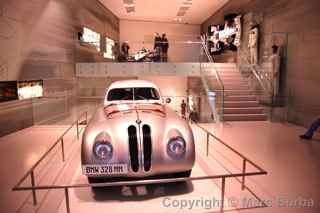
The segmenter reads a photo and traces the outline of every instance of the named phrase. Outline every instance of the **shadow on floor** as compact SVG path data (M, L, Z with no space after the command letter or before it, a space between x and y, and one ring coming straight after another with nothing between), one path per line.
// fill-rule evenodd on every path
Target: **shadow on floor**
M174 183L156 184L135 186L119 186L113 187L91 188L77 188L73 190L78 199L85 202L96 201L139 201L143 201L157 198L165 196L180 195L190 193L193 191L194 187L191 181Z

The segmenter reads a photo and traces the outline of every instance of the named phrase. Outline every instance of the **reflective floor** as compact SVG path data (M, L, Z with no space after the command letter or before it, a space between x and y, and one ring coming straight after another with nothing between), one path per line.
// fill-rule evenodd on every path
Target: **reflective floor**
M318 134L313 141L303 142L298 139L298 135L304 132L304 128L289 124L262 122L232 122L221 124L201 124L266 170L269 174L265 176L248 177L247 185L262 199L271 206L270 208L252 209L255 203L252 195L247 191L242 191L238 182L234 179L227 180L226 187L226 209L230 209L234 206L238 208L251 208L243 212L271 212L315 213L320 211L320 138ZM70 189L70 202L71 212L124 212L133 211L174 212L182 210L194 212L211 212L217 210L221 192L221 180L207 180L185 183L130 187L114 187L106 189L93 190L89 189ZM0 185L0 202L1 212L65 212L64 192L59 190L43 191L37 193L39 203L35 208L32 204L32 197L30 192L12 192L11 189L14 185L42 154L62 133L68 126L69 121L74 117L69 118L54 125L47 125L35 126L0 138L1 168ZM86 183L86 179L80 172L80 144L75 135L74 129L65 137L67 159L66 163L61 162L61 152L58 148L49 157L35 172L37 184L57 184ZM211 139L210 156L206 158L205 135L197 127L193 126L196 141L197 153L197 161L191 176L217 175L241 171L242 160ZM181 206L184 200L190 203L185 206ZM312 208L301 208L312 204ZM30 185L28 178L24 185ZM199 203L191 205L192 201ZM254 169L249 167L248 171ZM293 208L285 208L289 206Z

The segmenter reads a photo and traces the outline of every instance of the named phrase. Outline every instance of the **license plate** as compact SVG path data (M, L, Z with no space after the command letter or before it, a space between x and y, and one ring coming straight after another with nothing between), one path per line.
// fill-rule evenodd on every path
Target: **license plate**
M112 175L117 174L127 174L128 172L128 168L126 164L108 164L104 165L85 165L82 167L83 171L83 174L88 175L103 175L103 174L107 175L112 174Z

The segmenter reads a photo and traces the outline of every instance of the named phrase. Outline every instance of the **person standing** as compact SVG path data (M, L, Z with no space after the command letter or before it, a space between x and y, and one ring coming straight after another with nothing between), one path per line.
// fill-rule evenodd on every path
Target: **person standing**
M317 119L313 122L311 126L307 131L305 134L298 136L302 139L308 140L312 139L313 136L316 131L320 126L320 118Z
M160 62L161 60L161 51L162 53L161 49L162 47L161 40L162 40L159 34L160 33L155 33L154 46L155 63L156 62Z
M182 100L181 107L181 112L182 118L186 119L186 106L187 106L184 100Z
M161 56L162 60L160 61L165 62L169 61L168 60L168 53L169 43L165 33L162 34L161 42L162 46L161 44L162 49L161 47L162 51L162 58Z
M161 40L162 40L159 33L155 33L154 44L154 51L157 47L161 47Z
M128 60L129 54L129 52L130 46L129 46L127 41L126 41L122 44L121 49L122 53L125 59Z
M280 57L278 51L278 47L277 45L273 45L272 48L271 62L272 66L272 78L271 83L273 91L273 98L275 99L278 95L279 91L280 75Z

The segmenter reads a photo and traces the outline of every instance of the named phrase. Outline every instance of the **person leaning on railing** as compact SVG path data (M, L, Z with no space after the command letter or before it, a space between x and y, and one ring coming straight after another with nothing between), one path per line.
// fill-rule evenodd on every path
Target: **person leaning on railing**
M305 134L298 136L302 139L308 140L312 139L312 138L314 134L320 126L320 118L319 118L315 120Z

